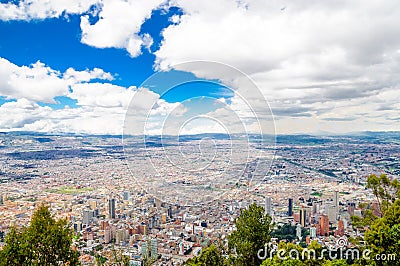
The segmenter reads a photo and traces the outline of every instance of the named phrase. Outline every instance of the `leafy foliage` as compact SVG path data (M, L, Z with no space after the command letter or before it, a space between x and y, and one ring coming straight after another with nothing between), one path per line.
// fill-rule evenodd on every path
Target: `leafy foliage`
M365 239L368 245L372 252L372 256L384 254L394 254L397 259L396 261L380 261L381 265L400 265L399 257L400 259L400 200L398 199L387 209L383 217L373 222L370 229L366 231L365 235Z
M400 259L400 182L396 179L391 180L385 175L383 174L379 176L373 175L369 175L367 182L367 187L371 189L376 199L378 210L374 211L379 213L375 215L370 206L361 203L359 207L363 208L363 217L352 217L353 226L360 228L369 228L365 233L365 240L367 244L367 248L371 250L371 260L362 263L364 264L375 265L400 265L399 257ZM396 260L374 260L380 255L394 254Z
M194 257L193 259L189 259L186 263L186 265L191 266L222 266L227 265L226 259L222 256L222 252L214 243L207 248L203 250L202 251L199 257Z
M388 208L400 197L400 182L396 179L390 180L384 173L378 177L375 175L369 175L367 182L367 187L372 190L376 198L379 209L379 212L383 215Z
M297 239L296 233L296 229L297 227L292 225L288 223L286 223L281 226L277 226L279 227L275 230L271 232L271 237L278 238L278 240L286 240L290 242L296 239ZM302 228L302 236L310 235L307 229L303 228Z
M41 205L33 215L29 226L21 229L11 228L5 239L5 247L0 253L0 265L59 265L60 263L72 265L79 265L78 257L78 253L71 248L72 240L72 230L67 226L67 222L63 219L56 221L51 215L47 206Z
M111 256L109 260L107 261L107 265L124 266L129 266L129 257L124 255L123 254L121 250L117 250L114 245L112 245L111 250ZM145 261L144 265L148 265Z
M384 174L383 174L379 176L374 175L370 175L367 180L367 188L371 189L376 199L377 208L375 210L375 215L373 209L370 204L362 203L358 206L363 210L363 217L351 216L353 227L361 228L370 227L373 223L377 219L382 217L385 213L400 195L400 182L396 179L391 180Z
M256 204L252 204L246 209L241 210L239 217L235 221L236 230L232 234L228 236L228 240L229 248L235 250L237 255L237 262L240 265L251 266L260 265L262 261L258 257L258 251L264 248L265 244L269 242L271 237L271 217L267 214L265 214L264 208Z
M271 258L266 259L261 265L264 266L276 266L280 265L295 266L314 266L337 265L348 265L345 260L339 262L343 264L327 264L333 262L337 263L339 260L332 261L326 260L322 254L322 246L315 241L312 241L307 249L293 243L285 243L283 242L279 244L278 249L284 252L275 255Z

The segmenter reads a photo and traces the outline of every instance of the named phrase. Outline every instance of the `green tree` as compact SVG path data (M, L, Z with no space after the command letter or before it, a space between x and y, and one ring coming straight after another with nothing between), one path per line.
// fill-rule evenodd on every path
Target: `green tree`
M278 246L278 251L273 257L268 259L263 262L262 266L268 266L270 265L275 266L279 265L294 266L321 266L328 262L326 259L322 257L322 246L315 241L312 241L306 249L300 246L293 243L289 243L281 242ZM336 265L335 263L331 265Z
M279 255L277 254L276 254L271 258L266 259L261 265L264 266L276 266L280 265L289 266L305 266L305 265L300 259L300 255L302 251L302 247L299 246L292 243L288 243L282 242L278 245L278 250L280 251ZM296 258L296 255L299 255L299 258ZM294 251L294 252L289 254L290 251Z
M378 176L371 174L367 179L367 188L371 189L375 197L377 207L376 211L380 214L378 215L374 214L370 204L363 203L359 206L363 211L363 217L351 216L353 226L359 228L363 228L371 226L374 221L379 218L383 217L386 211L400 196L400 182L396 179L390 180L384 173Z
M120 250L115 249L115 247L116 246L112 245L111 252L111 257L109 261L107 261L107 265L109 265L128 266L130 262L129 261L129 257L125 255L122 254L124 253ZM152 265L150 263L149 257L146 257L146 261L145 259L144 264L146 266L148 265Z
M62 263L72 265L79 265L78 253L71 248L72 242L72 230L67 226L67 222L63 219L56 221L50 214L48 206L41 205L35 212L28 227L19 229L12 227L6 237L4 249L0 253L0 265L58 265Z
M345 266L349 265L346 261L341 259L342 260L335 260L329 261L329 260L327 261L323 264L321 265L326 266Z
M395 254L395 260L377 261L373 262L379 265L400 265L400 201L398 198L385 212L383 217L374 221L369 230L366 231L365 236L365 240L367 243L368 248L373 252L370 257L375 258L376 255L380 256L383 254Z
M239 216L235 221L236 230L232 234L228 236L228 244L230 249L234 249L237 255L236 262L239 265L252 266L256 266L260 265L262 261L258 256L258 252L260 249L264 249L265 244L269 242L271 237L270 235L271 231L271 217L267 214L265 212L264 208L255 204L250 205L248 209L242 209Z
M292 242L293 240L297 240L296 232L296 228L298 227L292 225L288 223L284 223L286 224L280 225L276 229L271 232L271 237L276 238L278 238L278 240L285 240L289 242ZM309 235L309 230L305 229L307 228L302 228L302 236L306 236ZM306 237L302 238L305 239L305 238Z
M201 252L200 256L189 259L186 263L186 265L191 266L223 266L227 264L227 263L222 254L222 252L220 248L219 248L214 244L212 244Z
M382 217L387 209L394 203L394 201L400 197L400 182L396 179L390 180L385 174L381 174L379 177L375 175L370 175L367 180L367 188L370 188L375 196L379 211Z
M276 266L280 265L289 266L345 266L350 265L344 260L339 259L331 260L327 259L329 258L324 258L323 253L323 247L316 241L312 241L307 248L303 248L300 246L293 243L287 243L281 242L278 247L278 252L271 258L266 259L262 264L262 266Z
M268 259L264 261L261 265L264 266L306 266L306 264L300 260L298 259L289 259L281 260L274 257L273 259Z
M14 227L11 227L9 232L7 234L5 240L5 245L4 249L0 253L0 265L24 265L25 259L27 256L26 250L24 247L24 235L25 227L19 231Z
M107 261L108 260L104 257L96 253L95 254L95 261L97 266L105 265L105 264Z
M367 187L371 189L376 199L379 215L375 215L372 210L371 207L366 204L359 204L364 209L362 217L352 217L353 226L360 228L369 228L365 233L365 237L364 238L367 244L366 248L371 250L371 260L362 261L361 264L378 265L400 265L400 239L400 182L396 179L391 180L385 175L383 174L379 176L374 175L370 175L367 180ZM378 256L383 254L394 254L396 260L374 260L378 254Z
M370 226L375 220L379 218L378 216L374 215L374 214L371 208L371 205L366 203L362 203L358 206L362 209L363 215L362 217L356 216L351 216L351 219L353 227L360 229L363 229Z

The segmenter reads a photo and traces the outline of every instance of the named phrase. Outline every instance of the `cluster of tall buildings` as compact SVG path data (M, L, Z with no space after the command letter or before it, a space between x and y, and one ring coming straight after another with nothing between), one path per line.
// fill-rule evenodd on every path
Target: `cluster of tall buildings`
M269 196L265 197L265 209L268 214L272 216L275 222L282 223L290 223L297 226L296 233L299 237L302 231L299 229L304 228L308 229L308 235L307 239L316 239L319 237L327 237L331 235L338 236L343 236L345 233L345 229L350 221L350 216L354 214L355 206L354 202L347 202L347 209L345 204L341 204L339 200L339 191L334 190L331 198L322 199L317 197L309 197L307 200L301 197L295 201L292 197L287 199L287 211L283 213L275 212L272 209L272 203L273 199Z

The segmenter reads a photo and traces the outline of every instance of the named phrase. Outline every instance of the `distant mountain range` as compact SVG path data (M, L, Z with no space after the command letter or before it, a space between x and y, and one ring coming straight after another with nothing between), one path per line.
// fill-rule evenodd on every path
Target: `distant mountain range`
M261 139L261 135L253 134L236 134L206 133L191 135L181 135L177 136L167 135L151 135L147 136L121 135L100 135L71 133L49 133L22 131L17 131L13 132L0 132L0 136L30 136L34 138L39 142L48 142L52 141L51 137L54 136L88 137L107 138L144 138L150 142L154 141L157 142L161 140L182 141L200 140L206 138L219 140L228 139L242 139L257 140ZM303 141L319 143L329 142L335 139L350 138L391 141L400 142L400 131L381 132L373 131L366 131L362 132L355 132L344 134L331 134L327 133L326 135L316 134L292 134L266 135L262 136L263 140L268 141L273 141L275 138L278 143L289 143Z

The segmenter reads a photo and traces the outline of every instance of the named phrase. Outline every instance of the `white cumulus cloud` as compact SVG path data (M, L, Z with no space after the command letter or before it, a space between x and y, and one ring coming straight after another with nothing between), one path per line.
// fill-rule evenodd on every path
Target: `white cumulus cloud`
M89 10L91 6L95 5L100 3L100 0L67 0L69 1L61 0L22 0L15 4L15 1L6 3L0 3L0 19L8 21L9 20L23 20L42 19L59 17L65 14L81 14Z
M98 15L99 20L92 24L90 23L88 14L81 17L82 42L89 45L100 48L107 48L111 47L118 48L125 48L133 58L141 54L141 47L149 47L152 43L151 37L147 34L139 35L140 30L142 25L146 19L150 18L152 11L165 2L164 0L145 0L147 1L133 0L124 1L118 0L106 0L102 2L102 8Z
M68 94L70 86L95 79L112 80L113 76L109 73L101 69L96 68L92 70L88 70L78 71L72 68L67 69L65 73L55 70L39 61L28 66L19 66L3 58L0 58L0 95L8 99L19 99L23 98L37 102L54 103L55 96L64 96Z
M156 67L164 70L178 65L177 69L193 72L198 76L206 78L219 79L236 89L237 94L255 100L243 84L243 77L198 64L198 68L179 64L183 62L199 60L220 62L238 68L252 78L270 104L277 120L277 132L314 132L333 129L326 125L336 123L335 131L349 131L350 125L357 125L353 129L374 130L400 130L393 121L388 120L388 116L396 119L399 110L382 91L399 89L400 52L400 11L397 1L354 1L322 2L307 0L293 2L252 0L241 2L230 0L221 0L217 3L198 0L191 1L175 0L175 4L183 9L184 15L173 19L179 23L171 25L163 31L164 40L156 54ZM390 111L376 113L376 105L386 105L391 104ZM380 103L369 105L378 96ZM297 118L301 123L293 123Z
M163 117L183 115L185 108L178 103L170 103L160 98L160 95L145 88L139 88L132 86L127 88L109 83L102 83L96 80L113 80L113 76L109 73L97 68L79 71L72 68L67 69L64 73L53 69L40 62L35 63L29 66L18 66L0 57L0 96L10 100L0 105L0 131L66 132L96 134L123 134L124 122L136 129L127 133L134 134L144 134L146 121L157 128L162 128ZM54 109L49 106L45 106L41 103L55 103L56 96L65 96L76 101L77 106L72 108L68 106ZM126 113L128 109L130 115L126 121ZM134 103L130 104L133 97L135 99ZM94 80L98 82L89 82Z

